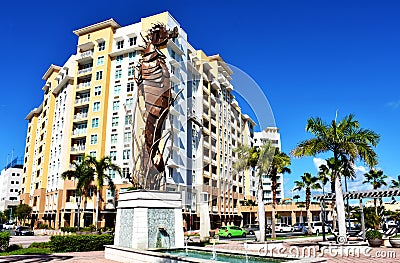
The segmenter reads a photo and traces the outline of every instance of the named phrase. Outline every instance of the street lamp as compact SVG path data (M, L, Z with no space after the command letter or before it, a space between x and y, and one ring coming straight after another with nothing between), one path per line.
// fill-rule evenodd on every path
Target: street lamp
M78 215L77 222L77 229L79 232L80 228L80 208L81 202L81 198L80 194L77 198Z

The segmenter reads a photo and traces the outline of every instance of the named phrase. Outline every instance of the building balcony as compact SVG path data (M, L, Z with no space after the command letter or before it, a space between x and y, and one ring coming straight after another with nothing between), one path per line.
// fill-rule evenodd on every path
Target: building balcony
M218 79L213 79L211 83L211 84L215 89L219 89L220 87L220 83L216 80Z
M79 113L75 115L74 116L74 120L79 120L86 119L88 117L88 113Z
M87 129L75 129L74 131L73 129L72 135L75 136L85 136L87 131Z
M71 152L77 153L75 152L81 152L85 151L86 147L85 145L77 145L79 146L75 146L71 147Z
M90 97L86 97L84 98L80 98L75 100L75 104L79 104L88 103L90 101Z
M78 62L81 61L88 59L93 59L93 54L94 54L93 50L89 50L84 52L83 52L78 55L77 60Z
M218 212L218 206L212 206L212 212Z
M88 67L90 68L86 68L78 70L78 75L86 75L92 72L93 67Z
M91 82L83 82L85 83L81 83L77 85L77 89L83 89L87 88L91 86Z
M211 160L209 156L204 155L203 158L204 161L210 163Z
M174 74L171 74L170 79L170 80L176 84L179 84L180 82L179 78Z

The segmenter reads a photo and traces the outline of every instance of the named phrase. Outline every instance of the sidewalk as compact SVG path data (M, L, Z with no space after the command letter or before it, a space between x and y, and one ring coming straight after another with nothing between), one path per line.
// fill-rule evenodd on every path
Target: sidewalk
M104 258L104 251L93 251L89 252L81 252L61 253L57 253L49 255L32 255L10 256L6 256L0 257L0 263L12 263L16 262L27 263L33 263L50 262L55 263L59 262L78 263L86 262L89 263L93 262L100 263L114 263L117 261L108 260Z

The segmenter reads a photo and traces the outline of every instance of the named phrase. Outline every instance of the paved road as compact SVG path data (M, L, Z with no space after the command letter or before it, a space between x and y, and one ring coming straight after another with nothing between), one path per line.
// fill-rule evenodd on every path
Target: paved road
M23 246L24 247L28 247L31 243L36 242L46 242L50 240L50 236L11 236L10 243L11 244L19 244Z
M303 236L305 235L301 232L284 232L282 233L278 232L277 234L276 232L277 237L294 237ZM245 238L241 237L235 237L230 239L222 237L219 237L220 240L230 240L234 241L255 240L255 235L247 235ZM272 236L269 234L267 234L266 237L269 238Z

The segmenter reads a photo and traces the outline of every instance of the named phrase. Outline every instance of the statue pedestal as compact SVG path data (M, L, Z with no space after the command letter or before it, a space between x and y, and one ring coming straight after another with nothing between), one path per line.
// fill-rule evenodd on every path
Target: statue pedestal
M184 247L184 238L183 225L182 206L180 193L155 191L136 190L127 192L120 193L118 203L114 243L114 246L127 248L140 249L144 250L154 248L169 248L176 247L180 248Z

